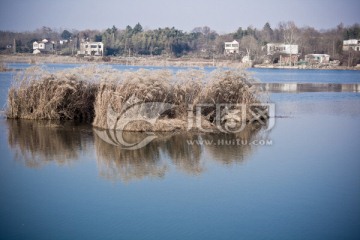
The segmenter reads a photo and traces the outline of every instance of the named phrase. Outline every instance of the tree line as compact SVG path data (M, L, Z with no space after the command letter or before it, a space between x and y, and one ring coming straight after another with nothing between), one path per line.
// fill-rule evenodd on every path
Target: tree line
M262 29L258 29L251 26L245 28L239 27L235 32L224 34L220 34L206 26L202 27L197 27L189 32L174 28L144 29L140 23L132 27L127 25L125 29L118 29L115 25L103 31L95 30L55 30L45 26L34 31L28 32L20 32L0 31L0 51L5 52L14 41L16 42L17 52L32 52L32 42L46 38L55 41L62 39L69 40L67 44L58 49L61 54L73 54L75 51L69 51L79 47L81 39L92 41L100 41L104 43L105 47L105 54L109 56L122 56L159 55L171 57L180 57L185 56L207 58L224 58L224 42L236 40L240 42L240 53L238 57L249 55L253 60L260 59L264 54L264 46L270 42L287 42L291 33L292 44L299 44L299 52L303 55L311 53L325 53L330 54L333 59L343 59L342 44L343 40L352 39L360 39L360 25L357 23L350 26L345 26L341 24L333 28L325 30L318 30L312 27L298 27L294 22L281 22L276 27L272 27L269 23L265 23ZM228 58L234 58L233 55Z

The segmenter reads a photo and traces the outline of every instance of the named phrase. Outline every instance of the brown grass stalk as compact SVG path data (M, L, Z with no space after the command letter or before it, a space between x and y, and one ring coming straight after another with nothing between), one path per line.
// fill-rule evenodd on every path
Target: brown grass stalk
M137 104L146 103L150 104L148 109L135 109L127 114L136 116L141 114L157 116L158 121L153 125L139 121L129 124L125 129L131 131L173 131L186 129L186 120L189 106L194 106L198 104L245 104L258 103L262 101L260 93L252 86L256 81L249 75L241 70L218 70L208 73L203 70L188 70L175 73L169 70L149 70L141 69L137 71L119 71L109 68L101 68L93 66L89 66L51 73L38 67L32 67L17 75L12 86L9 91L8 98L7 118L39 119L59 119L87 121L100 128L108 128L108 114L109 106L115 113L120 113L136 99ZM210 127L214 120L215 105L202 110L204 121L208 121ZM163 112L155 108L155 103L171 104L172 108Z

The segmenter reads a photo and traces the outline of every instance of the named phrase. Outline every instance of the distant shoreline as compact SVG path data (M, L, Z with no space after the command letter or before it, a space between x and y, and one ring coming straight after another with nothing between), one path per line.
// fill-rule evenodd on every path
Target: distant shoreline
M181 67L218 67L222 68L226 67L233 68L252 68L275 69L302 69L331 70L360 70L360 67L334 66L306 66L302 65L296 66L279 66L271 64L266 65L262 64L257 64L253 66L252 65L231 60L216 59L188 58L185 57L181 58L169 58L158 56L134 57L80 57L72 56L52 55L48 54L44 55L35 55L28 53L30 54L0 54L0 63L6 64L7 63L17 63L40 64L52 63L67 64L91 64L95 63L108 64L116 64L136 66L155 66L162 67L166 66Z
M308 70L360 70L360 67L356 67L338 66L334 66L324 65L312 65L308 66L304 65L294 66L286 66L274 65L270 64L268 65L264 65L258 64L260 65L254 65L253 68L272 69L285 69Z

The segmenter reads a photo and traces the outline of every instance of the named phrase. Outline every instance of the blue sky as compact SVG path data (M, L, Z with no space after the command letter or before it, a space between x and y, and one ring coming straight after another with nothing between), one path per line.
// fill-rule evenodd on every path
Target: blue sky
M174 27L186 31L191 31L194 27L203 26L208 26L220 33L234 32L238 27L246 27L250 25L261 29L266 22L270 22L271 26L276 26L281 21L294 21L299 27L312 26L318 29L328 29L336 26L341 22L348 26L360 22L360 0L331 1L319 0L304 0L300 1L282 0L255 0L251 1L233 0L184 0L180 1L164 0L77 0L57 0L53 1L45 0L1 0L0 15L0 30L30 31L45 26L60 29L76 29L80 30L89 29L105 29L114 25L123 30L128 25L134 26L139 21L143 27L152 29L160 27Z

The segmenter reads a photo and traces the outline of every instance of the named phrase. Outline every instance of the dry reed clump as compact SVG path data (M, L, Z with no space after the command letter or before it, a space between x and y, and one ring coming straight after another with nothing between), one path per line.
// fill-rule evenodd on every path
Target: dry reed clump
M241 107L236 105L244 104L247 112L249 111L251 104L260 103L263 99L262 94L254 84L258 82L248 74L241 70L228 70L226 71L215 71L210 74L207 82L204 86L202 90L194 101L194 105L203 105L201 112L204 117L210 122L214 122L216 117L216 104L230 104L228 111L240 110ZM248 113L247 116L251 116Z
M95 117L93 125L102 128L114 128L131 131L166 131L185 130L187 126L187 118L189 106L193 106L193 111L197 105L201 104L212 105L202 108L202 117L204 122L203 126L210 128L214 128L216 104L247 104L260 103L260 94L252 84L258 82L241 70L220 70L208 73L202 70L195 70L181 71L174 74L170 71L166 70L142 70L135 72L120 72L116 79L105 79L101 82L95 104ZM136 121L128 122L126 126L122 125L122 121L121 117L124 115ZM159 107L159 103L170 104L172 109L164 109L164 106ZM156 123L148 123L147 120L152 118L156 118ZM109 106L111 111L116 114L109 114ZM109 121L116 125L108 125ZM147 105L143 108L138 105ZM130 108L136 105L137 107ZM152 113L145 112L152 111ZM115 119L108 119L112 117Z
M184 72L179 72L174 75L170 70L147 70L141 69L135 72L118 72L115 78L109 79L105 77L101 83L95 103L95 117L93 125L102 128L107 128L109 105L113 111L120 114L125 110L135 119L140 119L145 116L149 118L155 117L160 120L153 125L136 122L132 122L124 129L132 131L171 131L178 128L181 124L181 130L185 128L184 120L186 119L187 105L193 102L201 89L204 71L192 70ZM139 107L134 107L131 112L131 106L139 106L146 103L146 109ZM164 104L171 105L170 109L164 110Z
M218 103L227 103L234 104L241 103L245 104L254 103L258 101L251 88L253 83L255 83L255 80L251 78L248 74L242 71L236 70L230 70L226 71L214 71L209 77L209 79L200 93L196 102L197 103L209 103L213 104Z
M95 117L93 125L99 127L106 128L107 124L107 118L109 106L116 112L120 113L130 104L132 100L136 100L137 103L146 102L150 103L157 102L170 102L171 89L171 85L169 80L172 76L171 72L166 70L152 71L140 69L138 72L132 72L126 71L122 72L118 71L112 78L103 78L101 82L95 103Z
M177 117L184 118L187 116L188 105L193 105L195 100L202 90L204 83L206 75L204 71L200 70L190 70L188 71L181 71L176 74L176 79L174 85L173 95L174 97L174 104L177 105L176 112Z
M76 120L92 122L94 115L94 103L96 94L98 87L96 79L98 77L96 68L81 68L58 72L50 73L38 67L31 67L15 76L13 84L10 89L8 95L8 99L7 118L40 119L55 120L59 119Z
M214 128L216 104L248 104L260 102L260 95L252 85L256 81L241 70L218 70L207 74L204 70L193 70L179 71L175 73L169 70L156 70L120 71L109 68L102 68L89 66L51 73L38 67L32 67L16 75L15 80L8 94L7 118L39 119L53 119L77 120L92 122L93 126L104 128L114 128L132 131L166 131L185 130L187 126L187 119L189 110L192 106L195 114L196 105L208 105L201 109L203 125L207 128ZM233 106L231 110L237 110ZM128 119L136 120L129 122ZM114 124L109 126L109 122Z

